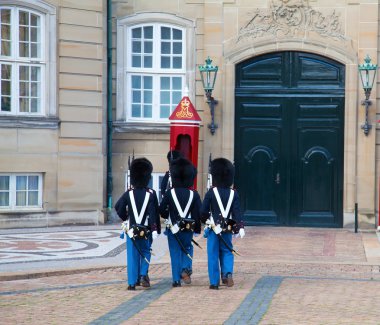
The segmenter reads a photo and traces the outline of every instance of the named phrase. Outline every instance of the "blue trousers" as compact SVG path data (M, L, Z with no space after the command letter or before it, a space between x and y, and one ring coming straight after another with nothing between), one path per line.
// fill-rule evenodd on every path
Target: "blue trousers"
M138 279L138 277L142 275L145 276L148 274L149 264L145 260L139 253L134 244L129 236L125 236L127 237L126 241L127 249L127 265L128 285L135 285ZM151 241L148 239L136 239L135 242L146 259L150 262L151 254L150 247L151 249Z
M167 229L168 243L171 261L172 277L173 281L180 281L182 271L185 269L191 272L192 270L192 261L182 250L180 246L171 231ZM193 258L193 247L192 242L193 232L189 231L181 232L181 231L176 234L182 243L185 248L187 253Z
M208 266L208 270L210 285L219 285L221 273L224 277L228 273L233 273L234 255L218 237L214 232L215 231L210 230L208 234L207 241ZM221 233L223 238L229 246L229 247L233 248L232 241L232 233Z

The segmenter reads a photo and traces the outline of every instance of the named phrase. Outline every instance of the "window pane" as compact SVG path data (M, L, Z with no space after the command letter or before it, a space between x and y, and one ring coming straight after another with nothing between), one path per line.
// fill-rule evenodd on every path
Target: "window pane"
M17 176L16 179L16 190L26 190L27 188L27 176Z
M8 176L0 176L0 191L9 191L9 181L10 177Z
M141 33L142 29L140 28L135 28L133 29L132 30L132 38L141 38Z
M152 103L152 91L144 91L144 103L147 104Z
M144 105L144 117L147 118L151 118L152 116L152 106L150 105Z
M12 55L11 54L11 42L6 41L2 41L1 44L1 55L8 56Z
M11 78L11 71L12 67L13 66L4 64L2 65L1 66L1 79L5 79L10 80Z
M20 192L16 192L16 206L26 206L26 191L22 191Z
M10 95L11 89L11 85L10 81L1 81L1 94L4 95Z
M145 56L144 59L144 67L147 68L152 68L153 61L152 60L152 56Z
M170 89L170 78L168 77L163 77L159 78L161 79L161 88L162 90L169 89Z
M178 90L182 90L182 78L178 77L173 77L172 80L172 88Z
M1 38L2 40L6 39L4 40L9 40L11 39L10 34L11 30L11 26L10 25L6 25L2 24L1 27Z
M171 52L171 43L169 42L161 42L161 54L170 54Z
M133 55L132 58L132 66L135 67L141 67L141 58L142 57Z
M31 97L38 97L39 95L38 91L39 89L39 83L35 82L31 82Z
M163 105L159 107L161 108L160 112L160 118L168 118L170 114L170 106L166 105Z
M30 16L30 25L33 26L40 26L40 17L36 15L32 14Z
M19 40L22 41L29 41L29 28L27 27L19 27Z
M175 106L178 105L179 102L181 101L182 97L181 98L182 93L177 91L175 92L173 92L172 95L172 101L174 105L175 103Z
M19 73L19 79L25 81L29 81L29 67L27 66L20 66Z
M19 45L19 53L20 57L29 57L29 44L27 43L20 42Z
M31 81L40 81L40 73L41 69L40 67L32 66L31 69Z
M29 96L29 83L27 82L21 82L19 83L20 87L20 96Z
M166 91L161 91L160 103L163 104L170 104L170 92Z
M1 9L1 23L3 24L7 23L5 24L10 24L11 20L11 16L10 11L9 9Z
M144 89L152 89L153 87L152 88L153 83L151 82L153 82L153 78L150 76L144 76Z
M31 113L35 113L39 112L39 101L40 103L39 99L35 98L33 98L29 101L31 101Z
M37 206L38 204L38 192L34 191L30 191L29 193L28 191L28 206Z
M153 42L149 41L145 41L144 44L144 53L151 54L149 53L153 53Z
M173 29L173 39L176 40L182 40L182 31L177 29Z
M147 39L153 39L153 27L151 26L147 26L149 27L144 27L144 38Z
M180 57L174 57L173 60L173 68L177 68L178 69L182 68L182 58Z
M36 58L40 56L39 53L39 44L37 43L31 43L30 46L31 51L30 55L32 58Z
M11 110L11 99L10 97L6 97L2 96L1 99L1 111L8 112L12 111Z
M20 11L19 14L19 24L22 25L29 25L29 14L28 12Z
M132 102L135 103L140 103L141 101L141 91L132 91Z
M176 42L174 42L173 45L173 54L182 54L182 43Z
M171 29L167 27L161 27L161 39L171 39Z
M141 111L140 113L141 107L142 106L135 104L133 104L132 107L132 117L140 117L141 115Z
M0 192L0 206L5 207L9 206L9 192Z
M136 88L140 89L141 87L141 77L139 76L132 76L132 88Z
M29 99L25 98L20 98L19 102L20 108L20 112L29 112Z
M161 68L170 68L170 58L168 57L161 57Z
M141 53L141 42L139 41L133 41L132 44L132 52L135 53Z
M39 177L37 176L29 176L28 179L28 189L31 190L38 190L38 183Z

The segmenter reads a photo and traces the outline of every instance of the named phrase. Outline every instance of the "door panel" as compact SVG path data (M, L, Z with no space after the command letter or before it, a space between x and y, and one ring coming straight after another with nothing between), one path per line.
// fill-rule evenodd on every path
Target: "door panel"
M344 66L329 59L307 53L293 52L279 52L261 56L242 63L236 66L235 121L235 155L236 175L235 182L239 192L245 219L248 224L261 224L303 226L341 227L343 222L343 160Z

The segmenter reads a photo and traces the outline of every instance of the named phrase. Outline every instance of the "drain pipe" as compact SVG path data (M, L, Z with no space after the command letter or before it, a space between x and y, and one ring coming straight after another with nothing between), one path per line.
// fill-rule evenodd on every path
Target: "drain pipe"
M107 0L107 185L107 208L112 210L112 193L113 189L112 168L112 128L113 124L112 117L112 0Z

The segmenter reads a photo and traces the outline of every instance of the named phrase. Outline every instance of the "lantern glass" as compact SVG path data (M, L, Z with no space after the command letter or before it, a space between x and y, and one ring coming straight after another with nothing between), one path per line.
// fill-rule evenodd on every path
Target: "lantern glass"
M209 57L205 60L206 64L204 65L199 66L199 69L201 76L203 87L206 93L210 93L213 91L215 83L218 70L218 67L212 65L212 61Z
M371 92L371 91L373 87L377 70L378 66L375 64L371 63L371 59L368 54L364 60L364 63L359 65L358 68L362 84L363 90L366 92Z

